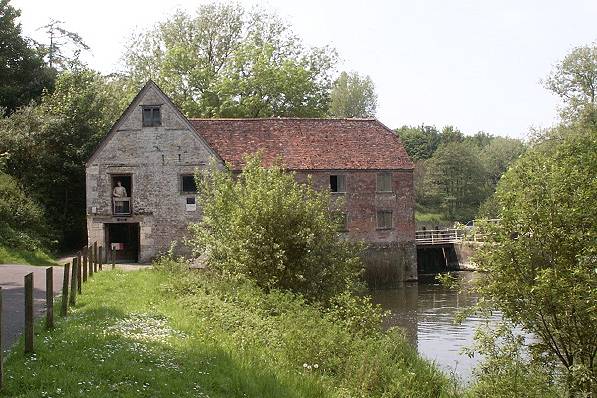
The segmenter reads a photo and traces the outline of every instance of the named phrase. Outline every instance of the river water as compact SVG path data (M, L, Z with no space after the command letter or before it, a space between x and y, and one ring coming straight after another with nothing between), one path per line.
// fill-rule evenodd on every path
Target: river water
M470 382L472 369L479 360L478 356L471 358L461 352L462 348L472 345L475 329L486 320L478 317L470 317L460 324L455 324L454 319L459 311L476 303L477 296L471 292L465 293L442 285L434 279L434 275L420 277L419 281L415 283L409 283L397 289L379 290L371 292L374 302L379 304L385 309L391 311L390 317L386 319L386 326L400 326L405 330L408 339L417 349L420 354L433 361L448 374L454 373L462 382ZM469 283L479 275L472 272L459 272L454 274L464 283Z

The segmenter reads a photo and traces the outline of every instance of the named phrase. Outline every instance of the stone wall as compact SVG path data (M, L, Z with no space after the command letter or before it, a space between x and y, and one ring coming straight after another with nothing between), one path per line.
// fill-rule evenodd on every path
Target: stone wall
M181 174L192 174L198 169L209 167L213 154L198 135L188 127L185 121L156 88L149 87L129 109L108 139L103 142L95 156L91 158L86 171L88 230L89 243L96 242L107 246L105 223L140 223L140 243L139 262L148 262L161 251L168 249L172 240L182 240L186 234L187 223L199 221L201 214L200 207L195 211L186 211L186 200L195 194L181 193ZM130 217L112 217L112 175L130 174L132 178L132 191L127 194L132 197L132 213ZM158 127L142 127L141 105L161 105L162 126Z

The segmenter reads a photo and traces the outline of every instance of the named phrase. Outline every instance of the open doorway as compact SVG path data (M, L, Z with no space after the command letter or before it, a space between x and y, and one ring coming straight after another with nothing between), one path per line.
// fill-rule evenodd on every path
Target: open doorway
M139 223L108 223L106 226L106 232L107 246L113 248L115 262L123 263L134 262L138 262L139 255L140 239L139 229L140 229Z

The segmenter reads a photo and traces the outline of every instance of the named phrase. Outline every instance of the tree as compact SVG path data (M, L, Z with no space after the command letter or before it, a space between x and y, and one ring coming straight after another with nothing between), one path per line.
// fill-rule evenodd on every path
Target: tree
M546 79L543 83L545 87L561 97L566 106L562 109L562 115L564 120L580 120L586 122L591 123L593 127L597 127L597 41L587 46L577 47L560 62Z
M534 336L534 341L529 343L538 360L548 361L548 365L559 363L571 396L589 396L596 393L597 381L595 358L597 351L597 279L595 275L597 252L597 207L593 204L597 193L597 151L597 130L575 127L563 134L564 138L560 143L546 142L531 149L510 168L500 181L495 197L501 208L501 223L487 226L488 242L481 247L477 262L486 273L479 291L489 306L502 312L505 317Z
M484 201L488 194L485 169L474 152L466 144L458 142L451 142L441 146L425 164L426 172L424 177L423 188L428 203L436 206L441 209L446 217L451 220L467 221L474 217L480 204Z
M0 153L7 152L6 171L18 179L26 192L44 208L47 218L63 248L71 249L82 245L85 234L85 163L92 151L122 112L128 100L123 83L115 78L104 77L89 69L60 73L54 92L43 97L39 105L23 107L9 117L0 121Z
M81 51L89 49L79 34L65 29L62 25L65 22L51 19L49 23L41 28L48 34L49 44L43 47L47 57L49 68L62 70L71 69L80 65L79 58Z
M440 136L438 130L433 126L428 126L422 125L418 127L403 126L395 130L399 136L407 152L412 159L415 160L429 159L433 154L439 145L440 141Z
M463 133L458 129L453 126L445 126L442 130L440 136L440 143L443 144L463 142L465 138Z
M340 238L337 232L338 225L334 213L329 211L331 194L314 190L311 186L298 183L294 175L277 166L266 168L260 167L261 159L257 156L247 158L245 169L236 178L230 171L218 171L214 168L209 174L195 176L200 188L199 200L203 211L202 222L191 226L193 237L191 241L196 254L206 254L209 267L226 273L243 275L255 281L264 289L280 288L303 294L308 300L325 301L352 287L361 268L357 248L354 244Z
M20 24L16 22L21 12L9 4L9 0L0 0L0 111L5 115L12 113L19 107L27 104L32 100L40 97L44 89L51 89L54 78L54 72L44 64L42 57L27 39L22 36Z
M479 154L479 157L494 188L503 174L505 173L509 166L525 152L526 148L524 144L521 140L503 137L492 137L488 144L483 147Z
M305 48L300 40L278 17L259 10L248 12L238 5L213 3L200 6L195 17L180 11L168 20L141 34L134 39L124 57L126 72L138 87L150 79L155 80L188 117L217 117L322 116L326 114L329 106L329 92L331 85L331 71L336 59L335 52L327 48Z
M337 117L360 118L372 117L375 115L377 103L377 97L374 84L369 76L361 76L355 72L347 73L343 71L335 82L330 95L330 115Z

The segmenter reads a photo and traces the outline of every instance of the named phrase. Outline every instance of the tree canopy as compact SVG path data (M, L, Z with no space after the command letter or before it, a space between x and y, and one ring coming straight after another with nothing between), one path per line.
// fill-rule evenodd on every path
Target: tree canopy
M330 107L329 114L336 117L361 118L372 117L375 115L377 104L377 97L374 84L369 76L362 76L355 72L348 73L343 71L334 83L331 93Z
M562 115L565 120L580 120L585 122L589 122L595 127L597 127L597 41L590 45L582 46L576 48L572 51L557 65L544 82L545 87L559 96L564 102L565 106L562 110Z
M54 71L45 65L42 55L30 40L22 36L21 27L18 21L20 11L11 6L8 0L0 0L0 113L9 114L13 112L19 107L27 104L33 99L39 99L44 89L51 88L54 78Z
M200 6L195 16L179 11L172 17L134 38L124 58L126 66L125 73L140 87L147 79L154 79L188 117L218 117L323 116L327 113L329 105L329 93L332 83L332 70L336 61L336 53L328 48L307 48L288 26L276 16L261 10L247 11L238 5L210 3Z
M594 307L597 302L597 285L595 275L597 252L597 208L593 205L597 193L597 129L576 127L567 131L562 141L540 143L515 162L499 182L495 196L500 209L501 223L487 226L489 240L482 248L477 261L486 273L479 290L491 307L500 310L506 318L521 326L537 338L531 344L538 355L536 359L561 364L572 397L577 393L594 394L597 383L595 357L597 350L597 312Z

